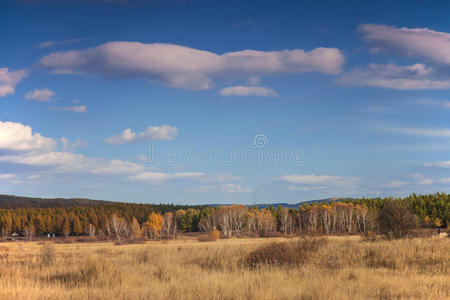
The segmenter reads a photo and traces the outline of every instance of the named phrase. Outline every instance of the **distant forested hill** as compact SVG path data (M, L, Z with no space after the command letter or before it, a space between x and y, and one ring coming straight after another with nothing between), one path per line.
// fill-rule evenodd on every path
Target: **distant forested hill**
M80 198L73 198L69 199L59 198L42 198L28 197L8 195L0 195L0 209L30 208L54 208L58 207L81 206L93 206L101 204L111 204L114 202L108 201L99 200L95 200Z

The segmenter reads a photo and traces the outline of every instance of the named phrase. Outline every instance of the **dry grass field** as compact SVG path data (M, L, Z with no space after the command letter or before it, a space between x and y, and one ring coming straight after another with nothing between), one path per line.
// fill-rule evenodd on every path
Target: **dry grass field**
M450 299L450 239L424 238L370 242L354 237L329 237L310 249L303 239L233 239L202 243L195 240L174 240L167 242L148 242L144 244L115 245L108 243L47 244L31 242L0 243L0 299ZM274 242L290 245L303 245L305 253L304 261L300 264L268 265L264 263L251 267L243 263L251 251Z

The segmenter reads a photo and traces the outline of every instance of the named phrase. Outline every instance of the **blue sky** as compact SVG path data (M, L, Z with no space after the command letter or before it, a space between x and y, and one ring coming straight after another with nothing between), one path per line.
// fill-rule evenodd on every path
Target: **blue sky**
M331 197L394 196L450 190L450 131L448 118L450 111L450 40L449 3L436 1L425 5L424 1L386 2L347 1L345 5L334 1L275 2L271 1L207 1L81 0L75 1L32 0L28 1L1 1L0 9L0 193L47 197L83 197L121 201L194 204L209 203L252 203L255 194L257 202L290 202Z

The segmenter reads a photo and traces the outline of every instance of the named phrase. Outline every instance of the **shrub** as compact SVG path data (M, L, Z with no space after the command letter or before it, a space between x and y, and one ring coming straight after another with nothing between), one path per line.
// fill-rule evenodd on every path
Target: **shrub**
M384 206L380 211L378 217L378 222L380 233L384 235L387 239L398 238L402 238L409 235L412 229L416 228L417 222L417 217L412 213L408 204L406 201L400 199L396 200L389 199L385 201Z
M203 234L199 235L198 240L198 241L203 242L216 241L219 239L220 235L220 231L215 228L211 232L207 234Z
M285 243L281 242L274 242L261 247L250 253L241 262L241 264L249 268L253 269L261 265L278 266L297 266L303 264L309 254L317 250L324 242L324 240L310 239L312 240L301 240L303 241Z

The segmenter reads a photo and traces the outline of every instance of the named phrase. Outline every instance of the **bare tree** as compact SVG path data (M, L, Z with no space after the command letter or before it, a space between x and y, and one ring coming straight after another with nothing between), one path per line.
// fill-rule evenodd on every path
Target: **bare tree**
M168 212L163 215L162 233L162 237L164 238L168 238L173 237L176 235L176 220L175 216L173 212Z
M24 227L24 231L26 239L27 239L31 240L35 233L35 227L33 225L29 225Z
M216 221L222 232L224 236L230 238L232 233L232 227L230 215L229 211L229 207L221 206L215 211Z
M126 221L122 218L120 218L115 214L113 214L111 218L109 223L110 223L111 230L115 235L118 241L121 242L121 238L124 236L127 237L128 235L128 230Z
M95 237L96 233L96 229L94 225L93 224L89 224L89 225L85 227L87 228L85 230L86 234L90 237Z
M280 229L282 233L286 235L289 233L291 233L292 227L292 217L287 208L283 207L279 212L278 218L279 218L280 225Z
M199 230L203 232L212 232L212 231L216 226L215 218L215 214L213 213L209 215L202 218L199 223L198 226Z
M331 228L331 210L330 206L325 204L321 208L321 214L322 220L323 230L325 234L330 234Z
M247 212L245 216L246 217L245 222L246 227L248 234L248 236L251 236L251 232L254 231L256 231L256 228L257 208L256 211L253 209Z

